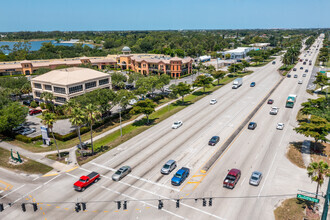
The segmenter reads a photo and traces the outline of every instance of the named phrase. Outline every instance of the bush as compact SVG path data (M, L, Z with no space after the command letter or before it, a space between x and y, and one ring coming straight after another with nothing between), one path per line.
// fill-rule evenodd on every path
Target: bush
M45 109L46 105L45 107L45 103L41 102L43 103L40 103L40 105L41 109Z
M33 137L29 137L19 134L15 136L15 139L26 143L30 143L34 141L41 140L42 138L41 134L40 136Z
M38 104L34 101L33 100L30 104L31 107L34 108L38 107Z

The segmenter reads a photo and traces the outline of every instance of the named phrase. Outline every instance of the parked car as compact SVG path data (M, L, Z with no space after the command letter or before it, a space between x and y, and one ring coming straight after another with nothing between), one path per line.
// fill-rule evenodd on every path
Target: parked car
M255 82L251 82L250 87L253 87L257 84Z
M131 167L127 166L123 166L112 175L112 180L114 181L118 181L125 177L127 175L131 172Z
M257 127L257 123L255 122L250 122L248 126L248 129L253 130Z
M29 115L32 115L30 116L37 114L42 113L42 110L34 109L33 109L29 111Z
M273 104L274 100L273 99L269 99L267 102L267 104Z
M78 181L74 183L74 188L75 190L83 192L88 186L95 182L95 183L99 181L100 177L100 174L96 172L93 172L86 176L81 176L79 180Z
M214 146L219 142L220 138L219 136L213 136L209 141L208 145L213 146Z
M284 123L278 123L276 129L279 130L283 130L284 128Z
M254 171L251 176L250 179L249 184L251 185L258 186L260 184L262 177L262 173L258 171Z
M22 135L26 135L25 136L33 133L37 130L33 128L25 128L24 130L20 131L21 136Z
M233 189L236 185L241 176L241 171L238 169L231 169L228 173L226 177L223 182L223 187L224 187L228 188Z
M183 122L181 121L177 121L173 123L172 128L172 129L176 129L182 126Z
M168 174L172 172L177 166L176 161L172 160L170 160L166 162L162 168L161 171L162 174Z
M210 105L213 105L217 103L217 100L215 99L211 99L210 101Z
M189 168L183 167L179 170L178 170L171 180L171 184L175 186L178 186L182 184L189 175L190 171Z
M11 130L13 131L17 133L18 133L26 128L27 127L25 127L21 125L20 125L16 127Z

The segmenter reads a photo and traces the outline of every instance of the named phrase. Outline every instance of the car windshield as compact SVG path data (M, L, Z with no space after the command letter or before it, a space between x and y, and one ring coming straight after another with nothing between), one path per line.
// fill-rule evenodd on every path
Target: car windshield
M257 181L259 178L255 176L252 176L251 179Z
M227 175L227 179L232 180L230 181L234 181L236 178L236 177L231 175Z
M80 179L79 181L84 183L85 181L86 183L86 180Z
M170 166L171 165L165 164L163 168L168 169Z
M211 140L212 141L216 141L218 139L216 137L212 137Z
M115 174L120 175L122 173L119 169L118 172L117 170Z
M178 125L180 123L178 122L174 122L174 125Z
M182 177L182 174L181 173L177 173L176 172L175 177L180 178Z

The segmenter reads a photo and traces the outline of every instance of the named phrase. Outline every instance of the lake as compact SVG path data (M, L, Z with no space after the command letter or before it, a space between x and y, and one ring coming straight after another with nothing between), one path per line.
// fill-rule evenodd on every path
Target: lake
M35 51L39 50L42 46L43 43L50 42L56 46L62 45L63 46L72 46L75 44L73 43L58 43L54 40L45 40L41 41L30 41L31 45L31 47L30 51ZM0 47L4 45L8 45L11 50L16 42L12 41L11 42L7 41L0 41ZM92 48L95 47L91 44L83 44L83 46L86 45ZM9 53L9 51L2 51L5 53Z

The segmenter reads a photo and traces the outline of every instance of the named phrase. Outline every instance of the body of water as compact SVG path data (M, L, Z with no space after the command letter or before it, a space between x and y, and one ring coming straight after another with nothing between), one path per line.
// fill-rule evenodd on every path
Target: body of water
M30 51L35 51L39 50L42 46L43 43L50 42L56 46L62 45L63 46L72 46L75 44L73 43L57 43L56 41L52 40L44 40L42 41L28 41L31 43L31 47ZM0 41L0 47L4 45L8 45L11 50L16 42L12 41L13 42L5 41ZM83 46L86 45L92 48L95 47L91 44L83 44ZM7 54L11 51L2 51L6 54Z

